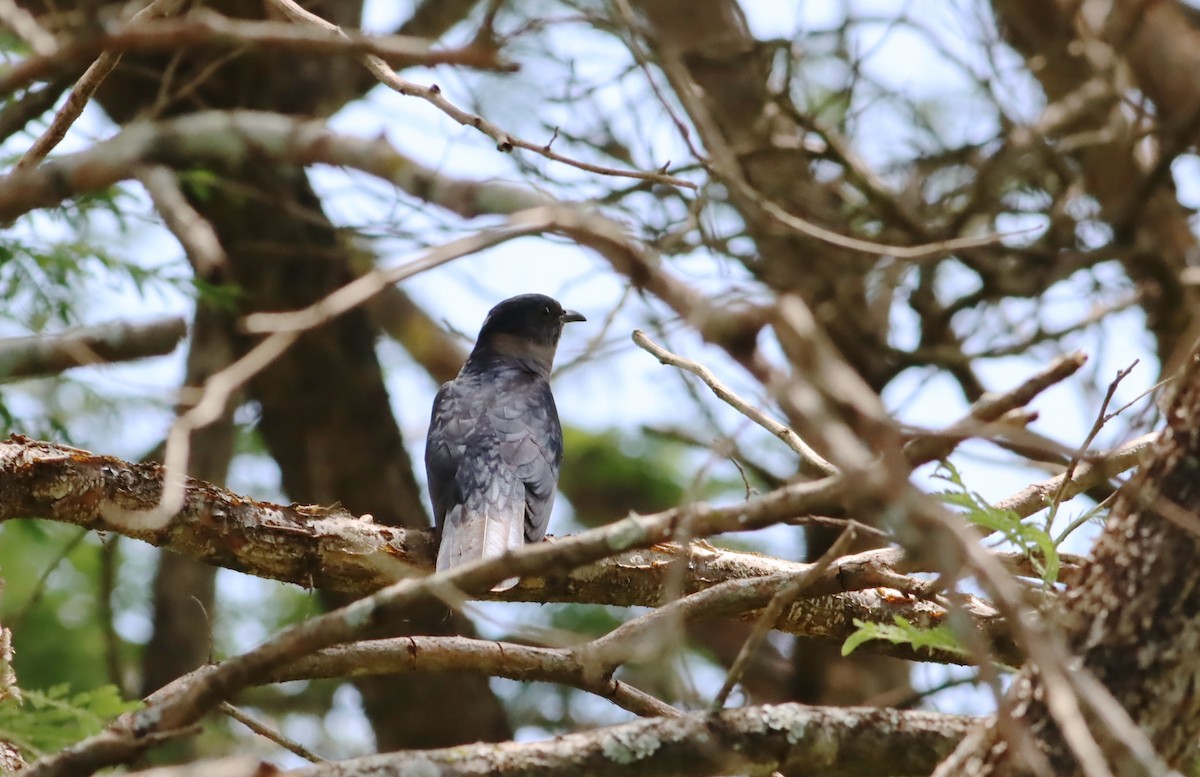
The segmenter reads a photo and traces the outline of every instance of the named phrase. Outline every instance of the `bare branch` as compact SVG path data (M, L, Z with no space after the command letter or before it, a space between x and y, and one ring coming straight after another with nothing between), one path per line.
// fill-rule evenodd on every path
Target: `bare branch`
M152 526L136 517L157 506L164 476L162 468L151 463L132 464L72 448L15 437L0 445L0 520L37 516L139 539L201 561L299 585L360 594L376 592L400 579L422 574L432 568L435 547L432 533L373 524L367 516L357 519L336 508L273 505L241 496L190 478L181 510L167 525ZM667 541L682 510L670 510L650 516L636 516L611 526L534 546L550 553L565 551L583 537L593 547L605 546L608 561L562 565L560 574L526 575L519 586L499 597L485 591L480 598L539 602L568 601L627 606L660 606L669 587L668 573L682 557L678 547L665 545L617 551ZM937 624L947 616L943 605L898 594L922 589L920 583L889 570L900 559L897 551L845 557L824 570L774 625L781 631L840 640L854 632L854 619L889 624L896 615L918 624ZM814 566L696 544L689 548L682 583L684 593L712 590L706 615L743 613L766 605L784 581L812 573ZM790 486L730 509L691 504L697 537L771 522L760 511L791 513L785 505L830 499L836 492L832 484ZM981 628L991 631L1000 626L982 603L975 614ZM960 661L958 657L922 655L923 659ZM912 658L912 650L900 645L894 652ZM886 585L899 591L880 591Z
M1070 474L1065 473L1029 486L1016 493L997 502L994 506L998 508L1012 510L1022 517L1029 516L1050 505L1054 495L1061 492L1063 500L1068 500L1142 463L1151 447L1158 439L1160 433L1149 433L1133 440L1108 453L1088 457L1080 462Z
M744 400L718 380L710 370L697 362L679 356L654 343L644 332L636 329L631 337L637 345L657 358L661 363L678 367L700 377L719 398L780 439L799 455L804 465L823 475L837 474L837 469L803 441L794 431Z
M99 57L94 67L107 73L124 52L138 50L168 50L189 47L268 47L280 50L300 50L315 56L348 56L367 52L411 65L452 64L497 70L513 70L515 66L496 60L495 53L476 47L461 49L435 49L433 41L405 36L367 36L359 34L334 35L284 22L229 18L208 10L198 9L179 19L134 22L137 18L106 34L69 41L54 49L22 60L0 73L0 94L5 94L61 71L71 63Z
M524 681L553 682L572 686L600 696L637 715L645 717L672 717L681 714L677 709L628 684L609 677L597 678L585 674L573 651L567 649L539 647L458 637L402 637L389 639L364 641L325 649L281 669L265 680L269 683L302 679L347 678L388 674L399 672L464 671Z
M60 108L47 128L24 153L15 165L16 169L28 168L37 164L64 138L70 127L80 115L99 86L120 61L121 53L109 50L102 53L96 61L92 63L71 89L64 104ZM146 20L173 14L182 5L182 0L153 0L131 18L129 24L135 26Z
M57 334L0 339L0 382L56 374L74 367L133 360L170 353L187 332L185 321L177 316L143 323L116 322L72 330Z
M976 720L965 716L874 708L820 708L795 703L725 710L716 714L692 713L679 718L647 720L580 733L565 734L542 742L470 745L440 750L381 754L288 773L292 777L334 777L427 770L441 775L519 774L531 777L571 774L606 774L635 773L644 777L675 775L761 774L776 770L838 776L871 773L884 766L890 774L926 774L966 733Z
M362 637L388 623L396 622L412 609L459 598L463 593L481 592L514 575L531 576L577 567L628 549L661 541L672 535L678 518L673 513L647 517L634 515L616 523L554 542L525 545L503 556L476 562L421 578L403 580L372 595L292 627L250 651L193 674L151 696L145 708L125 716L100 733L65 751L44 758L29 767L25 777L65 777L128 761L162 737L168 737L190 725L222 701L285 664L320 649ZM835 477L824 481L792 485L772 495L758 498L753 512L744 505L725 509L696 504L688 508L694 534L701 537L727 527L756 528L778 521L778 514L796 511L812 500L827 499L845 486ZM20 439L0 446L0 451L20 457ZM121 494L90 493L92 499L120 500ZM42 498L61 504L60 492L40 492ZM12 481L0 484L0 497L14 488ZM21 470L20 459L9 459L5 465ZM87 505L76 505L74 509L91 512Z
M275 743L289 751L313 763L318 763L328 761L309 750L299 743L272 729L228 702L223 702L219 707L220 711L229 717L241 723L255 733Z
M225 275L228 271L226 254L212 225L199 214L187 200L173 172L167 168L155 166L144 169L137 174L138 181L143 185L164 222L181 244L197 277L209 280Z
M633 171L601 166L568 157L553 151L549 143L537 144L519 138L503 130L480 116L463 110L446 99L437 85L426 87L400 78L388 64L378 57L368 54L362 59L368 70L383 84L403 95L420 97L463 126L472 127L494 139L500 152L509 152L516 148L531 151L552 160L590 172L611 176L630 178L695 190L698 186L690 181L666 175L665 168L658 172ZM337 35L345 35L341 28L306 10L292 0L270 0L273 4L296 22L317 27Z
M1007 413L1025 406L1043 391L1073 375L1086 363L1087 358L1082 352L1074 352L1057 358L1049 365L1014 388L999 394L988 394L972 405L965 417L936 435L914 440L905 445L904 452L909 461L915 466L949 456L960 442L978 433L978 425L997 421Z

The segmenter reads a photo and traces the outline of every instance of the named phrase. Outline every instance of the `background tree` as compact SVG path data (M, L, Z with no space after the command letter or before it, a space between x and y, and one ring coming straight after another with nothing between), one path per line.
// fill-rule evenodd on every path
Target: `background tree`
M447 770L721 773L823 766L831 773L1017 772L1156 773L1181 764L1196 734L1191 653L1197 610L1187 566L1194 544L1195 302L1190 198L1195 187L1194 11L1179 3L960 2L931 9L667 0L528 3L424 2L404 11L355 2L212 4L157 0L144 4L0 2L7 52L0 125L11 170L0 183L3 248L5 410L14 439L0 446L0 512L4 522L0 555L16 682L1 675L0 728L42 774L85 774L108 764L263 753L286 763L378 753L343 770L432 762ZM499 298L524 291L551 292L594 322L565 341L555 382L568 436L556 535L586 532L462 571L426 578L432 547L418 461L434 385L454 375L484 311ZM274 722L256 735L205 716L218 710L247 721L231 700ZM501 605L473 603L512 572L527 578ZM435 752L435 747L550 735L558 740ZM1107 508L1122 475L1149 455L1133 486ZM148 703L95 734L124 708L120 695ZM998 712L965 740L972 713ZM30 438L80 444L99 457ZM1024 663L1006 698L1003 675ZM1168 385L1156 406L1145 390Z

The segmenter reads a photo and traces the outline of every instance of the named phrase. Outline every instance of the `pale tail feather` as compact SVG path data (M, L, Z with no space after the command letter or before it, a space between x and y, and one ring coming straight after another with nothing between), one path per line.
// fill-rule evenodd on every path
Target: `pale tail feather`
M465 516L463 505L457 505L447 514L437 558L436 570L442 571L481 559L502 556L509 548L519 547L524 544L524 512L501 514L494 507ZM518 583L519 578L513 577L496 584L491 590L498 592L510 589Z

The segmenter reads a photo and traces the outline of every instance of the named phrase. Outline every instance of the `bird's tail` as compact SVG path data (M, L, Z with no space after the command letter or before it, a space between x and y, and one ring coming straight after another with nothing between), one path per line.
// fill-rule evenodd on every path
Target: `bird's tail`
M510 508L506 505L486 504L457 505L448 511L443 527L436 566L439 572L478 560L497 557L524 544L524 498ZM491 590L498 592L510 589L518 583L518 578L513 577L496 584Z

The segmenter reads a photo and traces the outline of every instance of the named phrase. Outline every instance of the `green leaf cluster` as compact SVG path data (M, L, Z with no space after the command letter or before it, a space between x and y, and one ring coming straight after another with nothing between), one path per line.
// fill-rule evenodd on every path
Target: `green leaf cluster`
M1057 580L1060 564L1056 543L1044 528L1025 522L1015 511L994 507L980 495L967 487L957 469L949 461L943 461L934 476L948 483L952 487L935 494L946 504L959 509L967 520L991 534L997 534L1024 553L1047 586L1053 585ZM948 626L943 625L930 629L922 629L897 616L893 625L854 621L857 630L846 639L842 647L842 655L848 655L865 642L877 639L884 639L896 644L909 644L915 649L947 650L964 654L966 652Z
M895 644L906 644L912 646L915 651L927 650L931 653L938 651L946 651L966 656L967 651L947 625L941 625L928 629L917 627L901 616L894 616L894 624L884 624L854 620L857 630L844 641L841 650L842 656L848 656L861 645L872 640L885 640Z
M22 749L26 755L35 757L60 750L86 737L97 733L111 720L121 714L139 708L140 702L125 701L115 686L107 685L72 694L67 684L60 684L43 691L22 690L23 701L8 699L0 704L0 740L10 741Z
M968 489L956 468L944 460L934 476L949 483L952 488L936 494L946 504L959 508L966 519L993 534L998 534L1026 555L1047 586L1052 585L1057 581L1060 564L1055 542L1043 528L1025 522L1015 511L993 507L977 493Z

